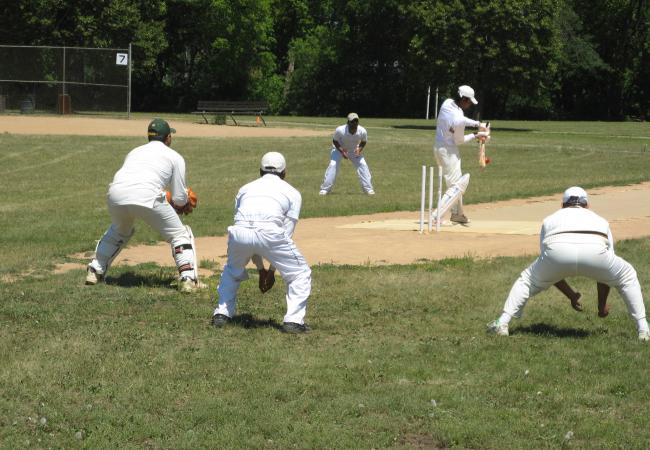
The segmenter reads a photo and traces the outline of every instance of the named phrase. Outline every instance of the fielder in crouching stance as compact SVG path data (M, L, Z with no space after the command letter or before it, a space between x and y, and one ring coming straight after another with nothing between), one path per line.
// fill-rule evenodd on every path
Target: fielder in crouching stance
M164 239L171 244L173 254L179 273L179 289L184 292L189 292L206 286L198 281L195 253L191 228L182 224L179 214L188 213L196 206L196 195L186 186L185 175L185 162L182 156L170 148L172 139L171 134L176 132L165 120L155 118L148 126L148 143L134 149L128 153L122 166L116 173L107 193L107 204L112 223L97 245L95 257L87 268L86 285L95 285L104 278L112 262L135 232L134 222L138 217L161 234ZM170 190L168 199L165 190L167 186Z
M252 258L260 273L260 289L263 293L272 286L273 271L277 268L286 284L286 294L287 310L283 320L283 331L290 333L303 333L309 331L309 327L304 323L307 303L311 290L311 271L305 260L292 240L293 233L298 220L301 207L301 194L284 180L286 173L286 163L282 154L270 151L263 156L260 167L260 178L245 185L239 191L235 200L235 208L234 225L228 228L228 255L217 290L219 299L212 318L212 325L218 328L222 327L234 317L236 310L236 295L241 282L247 279L246 265ZM264 270L263 258L271 263L268 272Z
M438 166L442 167L447 189L455 185L462 178L460 152L457 146L475 139L487 138L490 130L464 135L465 127L480 127L480 122L464 117L464 111L479 103L474 96L474 91L471 87L464 85L459 87L457 96L444 101L440 108L437 120L434 153ZM452 207L450 220L455 223L467 224L471 221L464 214L462 199L462 195Z
M347 117L347 124L337 127L334 134L333 138L329 164L325 172L324 179L319 192L320 195L327 195L332 189L339 171L342 159L347 159L353 164L356 170L362 190L369 195L375 195L371 181L371 174L368 166L362 153L367 143L367 132L365 128L359 125L359 116L355 113L350 113Z
M612 286L616 288L626 304L629 314L636 323L639 340L650 341L650 334L642 294L636 271L629 263L615 254L613 238L607 221L588 209L588 194L580 187L572 187L563 192L562 209L547 217L543 222L540 235L540 244L541 254L530 266L523 271L512 287L500 317L488 325L489 332L504 336L509 335L508 324L513 317L521 317L525 305L529 298L570 276L585 276L596 280L599 285L599 315L601 315L601 285Z

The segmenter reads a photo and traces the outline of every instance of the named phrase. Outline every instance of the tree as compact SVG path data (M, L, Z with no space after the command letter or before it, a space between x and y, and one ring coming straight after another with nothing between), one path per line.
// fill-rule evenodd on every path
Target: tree
M278 103L283 81L278 77L275 55L270 51L274 43L269 0L198 0L190 2L182 0L169 0L166 21L166 32L170 45L160 60L165 72L158 75L162 91L169 93L169 98L175 99L174 109L186 110L194 107L198 98L231 100L246 99L265 99Z
M461 84L468 84L474 86L480 100L479 109L482 115L488 117L537 116L543 114L550 106L551 85L557 66L558 38L555 17L558 3L554 0L484 0L468 4L460 1L444 2L417 1L408 8L411 15L411 21L416 24L410 46L413 65L419 59L422 63L422 70L430 72L433 83L450 93L455 92L455 87Z
M597 95L592 95L588 105L594 117L609 119L621 119L630 114L640 116L647 115L648 107L647 95L643 98L643 93L647 94L648 65L647 60L647 44L650 31L650 4L648 0L567 0L582 21L586 34L593 36L594 48L606 65L595 80L585 79L582 86L584 90Z
M593 95L593 87L597 85L604 74L612 70L610 66L604 62L597 52L591 36L585 32L581 18L574 11L571 5L565 2L561 5L561 10L557 17L561 46L557 77L557 88L555 92L556 110L560 118L575 118L594 117L594 113L598 111L598 96Z

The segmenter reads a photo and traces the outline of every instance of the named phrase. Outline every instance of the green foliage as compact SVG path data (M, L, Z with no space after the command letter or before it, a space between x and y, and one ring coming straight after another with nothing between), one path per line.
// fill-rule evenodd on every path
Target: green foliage
M287 87L285 108L291 114L304 114L317 108L319 112L325 115L338 112L327 101L328 94L333 88L333 75L336 71L336 52L329 30L322 26L316 26L307 36L292 41L289 52L290 66L287 76ZM312 83L315 79L320 81L315 87Z
M282 85L277 82L276 57L269 51L273 44L272 23L269 1L245 0L230 1L218 0L201 0L189 2L181 0L168 1L168 14L166 20L166 34L170 44L168 49L161 57L162 64L159 68L154 87L158 89L162 98L166 98L175 103L164 105L168 108L191 110L196 106L197 100L211 100L264 99L278 103ZM153 99L152 107L157 108L163 99Z
M458 84L469 84L476 87L481 114L489 117L530 116L532 111L548 108L548 93L551 87L547 83L556 69L556 57L558 44L554 18L556 0L534 1L511 0L498 2L489 1L467 4L460 2L449 2L444 5L427 2L415 2L408 8L417 29L411 41L415 59L423 61L421 70L432 73L432 81L446 92L453 94Z
M194 108L198 99L227 100L268 100L274 113L340 115L354 109L368 116L420 116L428 86L438 87L443 96L453 94L460 83L471 84L478 92L480 115L492 118L552 118L645 119L649 114L650 6L647 0L482 0L473 2L430 0L191 0L121 0L106 2L42 0L38 2L19 0L0 17L0 41L4 44L34 44L124 48L130 42L134 48L133 109L187 112ZM50 66L35 61L36 67Z
M580 16L587 36L593 36L594 47L608 68L599 73L597 78L587 77L582 84L585 93L598 92L600 100L589 97L582 99L583 107L591 111L591 117L610 118L621 118L628 114L643 118L648 117L650 111L647 91L642 88L648 84L641 79L647 78L647 63L641 62L650 36L650 3L646 0L599 0L594 2L581 0L573 0L568 2Z

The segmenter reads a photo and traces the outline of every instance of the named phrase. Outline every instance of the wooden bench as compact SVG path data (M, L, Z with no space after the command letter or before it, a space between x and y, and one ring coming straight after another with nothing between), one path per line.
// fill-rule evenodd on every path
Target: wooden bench
M267 126L263 116L268 109L268 103L265 101L198 101L196 111L192 114L201 114L207 125L209 123L207 115L229 115L235 124L238 125L234 115L237 114L254 114L259 122L260 120Z

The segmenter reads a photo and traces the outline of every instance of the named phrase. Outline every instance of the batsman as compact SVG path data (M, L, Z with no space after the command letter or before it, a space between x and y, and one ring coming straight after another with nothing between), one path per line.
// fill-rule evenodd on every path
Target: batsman
M434 155L438 165L442 170L447 190L460 182L462 177L460 152L458 146L476 139L488 139L490 132L488 127L485 131L480 131L476 133L464 134L466 127L480 127L480 122L464 117L464 112L473 106L478 104L474 91L470 86L463 85L458 88L458 94L453 98L445 100L441 106L437 119ZM451 222L465 225L471 222L464 213L462 195L458 199L451 207Z
M111 224L97 245L94 258L88 266L85 285L94 285L103 280L111 264L135 232L134 223L136 219L140 219L157 231L170 244L179 274L178 288L182 292L190 292L207 286L199 282L193 236L190 228L182 223L180 216L191 213L197 204L197 195L186 185L185 174L185 159L170 147L174 130L165 120L157 118L151 121L148 127L148 143L134 149L128 153L122 166L116 173L108 189L107 200L108 211L111 217Z

